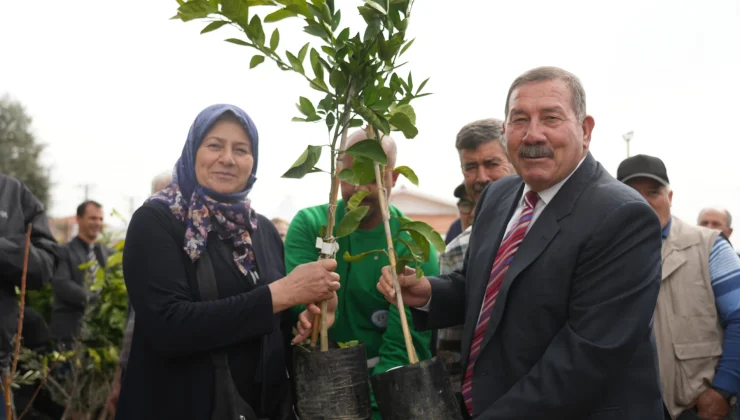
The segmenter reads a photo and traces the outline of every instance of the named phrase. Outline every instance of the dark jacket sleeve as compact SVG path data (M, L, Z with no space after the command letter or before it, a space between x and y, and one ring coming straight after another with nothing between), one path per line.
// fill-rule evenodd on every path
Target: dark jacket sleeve
M57 243L50 231L48 221L42 204L25 186L21 185L20 198L20 204L24 217L24 225L21 229L22 233L11 234L0 238L0 267L1 279L8 279L18 286L21 285L25 247L25 232L28 224L32 222L31 244L29 254L27 278L27 289L39 289L51 280L54 272L56 263Z
M84 310L87 303L89 294L82 285L76 282L72 277L72 272L80 269L77 267L73 267L71 251L69 244L59 247L59 263L55 272L52 283L55 299L59 299L68 305Z
M468 246L464 260L463 268L448 274L428 278L432 288L432 297L427 311L411 309L414 325L418 330L429 330L446 328L460 325L465 322L466 306L466 278L469 261L470 247ZM481 212L481 208L491 190L490 183L483 191L476 205L474 214L473 227L478 216ZM475 229L471 235L475 234Z
M136 331L141 331L153 348L169 358L220 348L273 332L273 311L271 294L268 286L260 286L249 292L211 301L201 302L196 300L197 294L192 291L188 282L186 266L189 262L182 246L184 238L175 238L171 226L173 218L170 214L145 205L133 215L128 230L123 255L123 266L126 284L136 315Z
M651 322L660 286L661 260L661 243L660 224L654 211L644 201L632 201L624 204L611 212L594 232L579 254L571 286L568 321L553 339L543 355L527 375L523 377L507 392L477 418L481 420L501 420L571 418L579 418L601 400L607 382L629 363L640 343L647 340L652 331Z

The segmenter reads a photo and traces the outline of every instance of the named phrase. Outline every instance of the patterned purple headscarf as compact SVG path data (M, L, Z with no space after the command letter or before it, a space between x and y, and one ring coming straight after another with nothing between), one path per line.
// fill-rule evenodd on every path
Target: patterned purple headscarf
M191 127L181 155L175 166L173 173L173 182L148 199L166 203L177 219L187 225L183 248L192 261L196 261L206 248L208 232L214 231L223 239L231 239L234 246L233 258L238 268L245 275L255 266L255 258L251 241L251 233L257 229L256 213L251 209L250 201L247 196L255 181L258 159L258 132L251 118L241 109L233 105L217 104L208 107L199 113ZM250 138L254 163L250 177L246 187L243 191L231 194L220 194L199 184L195 172L195 156L206 134L219 119L227 113L234 115Z

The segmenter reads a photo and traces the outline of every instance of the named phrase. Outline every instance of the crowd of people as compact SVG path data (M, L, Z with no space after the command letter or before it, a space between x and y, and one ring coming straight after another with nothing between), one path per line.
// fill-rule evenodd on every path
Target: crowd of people
M504 118L473 121L461 128L455 141L463 181L454 191L460 216L449 228L443 253L432 249L420 280L409 266L399 276L413 343L421 361L436 356L444 360L464 418L487 420L534 419L737 419L737 395L740 390L740 258L731 245L732 217L725 209L705 208L694 223L671 215L672 192L666 167L658 156L636 155L623 160L612 177L589 151L596 119L587 112L585 91L577 76L556 67L539 67L514 80L505 99ZM118 373L107 407L116 419L297 419L290 377L290 346L308 339L320 301L328 301L329 339L335 343L356 340L365 343L368 374L375 375L408 363L387 255L381 253L354 263L339 259L318 260L317 236L327 222L328 204L300 210L291 221L267 218L253 210L248 196L256 180L259 138L255 124L244 110L232 105L212 105L196 116L174 169L153 179L151 197L136 211L128 226L122 264L130 302ZM111 251L97 242L104 222L101 204L86 200L77 210L79 233L72 241L58 246L50 233L42 206L19 181L0 174L0 369L8 370L18 310L16 291L21 275L26 223L33 222L27 286L34 289L50 282L55 293L50 333L57 344L68 347L80 332L84 310L101 302L88 285ZM359 190L369 192L362 202L369 209L356 231L337 240L340 252L354 255L386 247L380 193L374 182L357 186L343 182L336 210L337 220L345 214L348 199ZM396 253L406 255L406 233L399 231L402 211L390 205ZM398 153L392 136L380 139L391 170ZM389 195L398 175L388 170L383 181ZM347 147L367 138L364 130L351 132ZM343 167L352 168L353 156L343 155ZM373 419L381 418L373 398Z

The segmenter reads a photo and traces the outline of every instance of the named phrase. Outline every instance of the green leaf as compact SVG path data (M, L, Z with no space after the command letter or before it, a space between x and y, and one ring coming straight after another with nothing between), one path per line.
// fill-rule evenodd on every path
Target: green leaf
M387 16L387 12L384 7L375 1L373 0L365 0L365 4L370 7L376 10L382 14Z
M286 55L292 67L298 72L302 74L304 74L304 69L302 65L301 61L298 60L298 58L288 51L286 51Z
M402 31L405 29L403 25L403 20L401 16L401 14L399 10L392 7L391 6L391 11L389 11L389 15L393 24L393 25L397 30Z
M263 62L264 62L265 58L264 56L260 55L254 55L250 61L250 70Z
M329 90L329 89L325 82L322 79L316 78L310 81L310 87L314 89L325 93L330 91Z
M412 256L415 260L417 257L421 258L423 251L417 244L412 241L408 241L402 237L398 237L394 240L400 242L408 249Z
M229 23L228 21L214 21L207 25L200 33L203 34L213 31Z
M350 32L349 28L344 28L337 37L337 40L340 40L344 42L349 39Z
M280 35L278 29L276 28L273 32L270 39L270 49L274 51L278 48L280 40Z
M410 182L417 186L418 186L419 181L417 176L413 170L410 167L406 166L399 166L393 169L393 171L402 175L407 178Z
M289 4L286 5L286 8L289 10L307 18L312 18L311 12L309 9L305 0L291 0Z
M311 101L304 97L299 97L299 104L296 105L299 111L308 117L316 115L316 111Z
M352 340L345 343L346 342L337 342L337 344L339 347L340 348L346 348L356 346L360 343L359 342L358 340Z
M221 13L226 17L232 21L242 26L246 26L248 22L248 10L249 4L244 0L219 0L222 6Z
M299 14L286 8L282 9L278 10L269 14L265 16L264 21L266 23L270 23L277 22L284 19L297 16Z
M404 222L399 229L399 231L416 232L420 234L428 240L435 248L439 252L443 252L445 248L445 243L439 233L426 223L417 221Z
M362 219L368 212L369 208L368 206L361 206L345 214L337 228L336 237L338 239L347 236L356 230L360 223Z
M426 262L429 258L431 249L430 248L430 242L422 235L417 232L413 231L409 231L409 234L415 244L421 252L421 258Z
M416 125L416 115L414 110L412 106L408 104L404 104L396 107L391 113L391 115L395 115L397 113L402 113L407 115L412 124Z
M401 274L404 272L404 268L410 263L415 261L415 260L412 256L404 255L405 256L400 256L396 258L396 272L397 274Z
M347 82L348 84L347 78L343 72L340 69L336 68L331 71L329 80L332 87L338 91L341 92L345 91L347 87Z
M365 89L364 96L364 102L366 106L370 106L377 102L379 98L379 94L377 89L373 86L369 86Z
M412 73L409 73L408 76L407 80L408 90L409 92L413 91L413 84Z
M323 52L331 56L333 56L335 52L333 48L329 46L322 46L320 47Z
M350 262L351 263L360 261L366 257L373 254L380 254L384 252L383 250L371 250L373 251L369 251L359 254L353 256L347 251L344 252L343 258L346 262Z
M354 193L350 199L347 203L347 209L352 210L353 210L359 206L363 199L369 195L369 190L361 190L355 193Z
M308 25L304 27L304 31L309 34L315 36L319 37L323 39L328 39L328 36L325 30L319 25L314 22L310 21Z
M282 177L285 178L295 178L300 179L308 173L312 172L316 163L317 163L321 155L322 147L309 145L300 157L295 162L291 167Z
M363 157L379 163L382 165L387 165L387 157L379 141L372 139L366 139L354 144L344 152L354 157Z
M322 9L315 4L308 4L307 2L307 7L311 13L313 18L314 16L317 20L321 20L323 19L322 14Z
M331 112L326 115L326 124L329 130L330 130L334 127L336 120L335 122L335 118L334 113Z
M377 117L379 126L374 127L378 129L379 129L382 133L386 135L390 135L391 131L389 123L390 122L383 117L378 115Z
M311 66L315 76L319 79L323 79L324 75L323 71L323 67L318 53L314 48L312 48L309 55Z
M329 5L325 2L323 2L322 7L322 17L325 23L332 25L333 25L333 20L332 11L329 7Z
M351 119L350 122L349 126L353 128L360 127L363 125L363 120L361 119Z
M309 47L309 43L306 43L301 49L299 52L297 57L300 62L303 63L305 59Z
M408 115L401 113L393 114L388 122L403 132L404 136L409 139L413 139L418 134L418 130L411 121Z
M375 170L373 161L363 157L359 156L353 159L352 169L357 177L358 181L358 185L367 185L371 184L375 182Z
M176 17L185 22L192 20L206 17L210 14L218 12L218 8L206 0L191 0L181 5L178 9L178 13Z
M407 42L402 48L399 54L399 55L403 55L408 48L412 45L415 39L415 38Z
M427 78L421 83L416 92L417 96L420 93L425 86L429 80L431 78Z
M336 31L340 23L341 19L341 10L337 10L333 17L332 22L332 26L331 24L332 31Z
M234 38L229 38L224 41L243 46L251 46L251 44L240 39Z
M373 40L382 32L382 23L380 19L376 19L369 23L365 31L363 38L365 42Z
M254 42L259 45L264 45L265 39L265 34L262 27L262 23L258 15L253 15L253 16L249 23L248 28L248 33L252 35Z
M358 177L353 168L345 168L339 172L338 177L340 180L344 181L353 185L360 185Z

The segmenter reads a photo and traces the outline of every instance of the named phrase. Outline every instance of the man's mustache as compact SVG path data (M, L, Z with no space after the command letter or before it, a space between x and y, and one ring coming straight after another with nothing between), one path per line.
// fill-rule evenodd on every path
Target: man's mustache
M525 158L550 158L554 157L554 150L548 146L542 145L525 145L520 148L518 153L520 157Z

